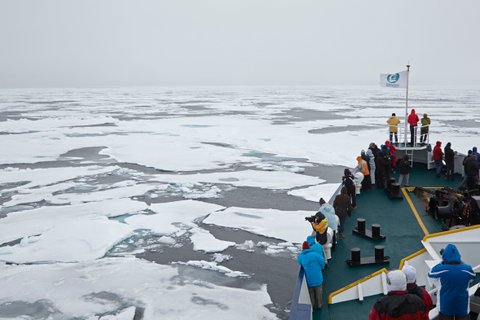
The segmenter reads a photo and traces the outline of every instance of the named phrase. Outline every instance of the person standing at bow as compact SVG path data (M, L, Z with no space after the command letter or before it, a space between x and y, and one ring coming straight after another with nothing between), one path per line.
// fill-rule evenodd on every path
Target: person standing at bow
M428 113L424 113L422 118L421 121L422 127L421 125L421 130L420 143L426 143L427 141L430 123L431 123L430 119L427 114Z
M443 160L444 154L441 148L441 141L437 141L435 146L433 150L432 160L434 160L435 164L436 172L436 176L439 177L440 177L441 172L443 164Z
M410 130L411 144L413 147L416 142L416 133L419 120L418 116L415 111L415 109L412 109L410 114L408 117L408 122L410 126Z
M298 257L297 262L304 270L308 289L312 306L315 309L320 309L323 304L323 277L322 270L325 266L325 262L324 258L320 253L313 251L307 241L305 241L302 246L302 251Z
M442 252L442 262L433 267L427 275L431 278L440 280L440 287L437 302L437 306L439 309L439 320L469 320L469 297L468 288L471 281L476 277L470 265L466 264L461 261L461 255L457 248L454 244L448 244Z
M395 113L392 113L392 115L387 121L388 126L389 124L389 141L393 143L392 137L393 138L394 136L395 140L395 143L398 143L398 134L397 136L398 130L398 125L400 124L400 120L397 118Z

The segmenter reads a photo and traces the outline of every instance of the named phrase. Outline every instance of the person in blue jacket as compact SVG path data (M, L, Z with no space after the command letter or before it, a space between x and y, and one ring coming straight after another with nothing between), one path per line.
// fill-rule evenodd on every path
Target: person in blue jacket
M437 306L439 306L439 320L451 319L460 320L469 320L468 310L469 302L468 288L469 284L475 277L472 267L462 262L460 253L454 244L448 244L443 251L442 256L443 261L432 268L428 275L429 277L440 280L440 285L439 294L437 302Z
M315 237L313 236L308 236L306 239L307 242L311 250L320 254L324 260L325 261L323 246L315 241Z
M325 260L321 254L312 250L309 245L307 241L304 241L302 247L302 251L298 257L298 262L300 266L304 269L307 284L311 302L313 308L318 309L322 307L323 301L323 279L322 270L325 264Z

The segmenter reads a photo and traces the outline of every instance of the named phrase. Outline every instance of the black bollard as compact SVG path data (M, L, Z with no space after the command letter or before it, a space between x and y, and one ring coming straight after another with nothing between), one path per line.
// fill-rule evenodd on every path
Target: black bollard
M352 248L351 251L351 261L354 263L360 263L361 257L361 253L360 248Z
M391 189L390 190L392 194L396 194L400 192L400 186L399 184L395 182L396 183L392 183L391 185Z
M375 256L361 257L360 254L360 248L351 248L351 259L345 261L350 267L354 267L366 265L372 265L389 264L390 257L384 255L384 246L375 246Z
M376 246L375 247L375 260L378 261L383 261L384 259L384 246L378 245Z
M372 224L372 237L373 239L377 239L381 237L380 232L380 225L378 224Z
M357 229L358 233L364 234L365 232L366 224L366 220L362 218L357 218Z

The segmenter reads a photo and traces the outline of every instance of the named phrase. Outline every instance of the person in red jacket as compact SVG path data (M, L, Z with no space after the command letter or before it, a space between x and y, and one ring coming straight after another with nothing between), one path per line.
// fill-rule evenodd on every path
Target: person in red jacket
M389 148L390 153L391 157L391 166L393 171L397 170L396 169L397 160L396 151L396 147L387 140L386 142L385 140L385 147L386 145L388 149Z
M418 116L415 111L415 109L411 109L411 112L407 120L410 126L410 131L411 141L412 147L416 142L416 135L417 127L419 120Z
M443 165L443 161L444 153L441 148L441 141L437 141L435 146L433 150L433 154L432 159L435 162L436 174L437 177L440 177L441 171Z
M407 282L407 290L409 293L418 295L423 301L425 305L427 314L433 307L433 303L430 295L424 288L417 286L416 281L416 270L413 266L407 265L406 265L402 268L402 272L405 273Z
M369 315L369 320L428 320L428 313L426 310L424 302L419 296L408 293L405 274L400 270L394 270L387 273L387 279L388 295L379 298L373 306Z

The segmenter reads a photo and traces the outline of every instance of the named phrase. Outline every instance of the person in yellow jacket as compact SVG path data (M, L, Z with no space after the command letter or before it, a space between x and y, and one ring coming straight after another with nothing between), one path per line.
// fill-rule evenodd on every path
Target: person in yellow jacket
M429 127L431 123L431 121L426 112L423 114L423 118L421 118L421 122L422 126L421 127L421 131L420 142L422 143L426 143L427 141L428 134L429 130Z
M395 113L392 113L392 115L387 121L388 126L389 124L389 138L390 142L393 142L392 138L395 137L395 143L398 143L398 134L397 136L398 128L399 123L400 125L400 120L397 118Z
M319 210L314 217L314 221L311 222L312 227L313 229L316 233L315 237L318 243L322 245L326 243L327 241L327 236L328 220Z

